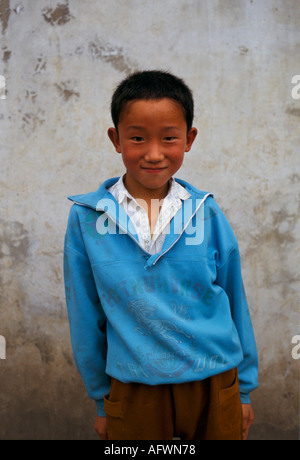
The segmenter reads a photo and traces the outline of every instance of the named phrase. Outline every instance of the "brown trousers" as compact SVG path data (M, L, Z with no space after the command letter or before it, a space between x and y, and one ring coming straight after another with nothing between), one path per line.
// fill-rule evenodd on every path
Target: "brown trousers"
M107 423L108 440L171 440L175 437L184 440L242 440L242 411L239 390L239 385L236 368L201 381L176 384L169 384L153 386L136 383L124 383L112 378L110 394L104 397L104 408L106 413Z

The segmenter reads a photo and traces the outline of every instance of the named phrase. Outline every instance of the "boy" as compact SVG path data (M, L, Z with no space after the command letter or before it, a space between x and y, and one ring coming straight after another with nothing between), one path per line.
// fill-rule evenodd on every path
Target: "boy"
M182 80L166 72L146 71L133 74L120 83L112 98L111 110L114 127L109 128L108 134L117 153L121 154L126 171L123 177L106 180L96 192L70 197L74 204L71 208L65 242L65 286L74 358L89 396L96 401L97 413L95 428L102 439L146 439L167 440L177 436L183 439L245 439L254 417L248 394L257 387L257 351L242 281L238 245L230 225L210 193L201 192L186 182L172 178L182 164L185 153L191 149L198 131L193 126L193 94Z

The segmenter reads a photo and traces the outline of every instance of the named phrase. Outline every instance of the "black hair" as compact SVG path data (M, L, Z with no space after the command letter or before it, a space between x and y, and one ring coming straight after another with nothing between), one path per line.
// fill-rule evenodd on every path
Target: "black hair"
M156 99L169 98L175 100L182 106L187 124L188 133L192 126L194 115L194 104L192 92L183 80L167 72L159 70L148 70L146 71L139 71L129 75L118 85L113 95L111 103L111 115L115 128L118 129L118 125L121 113L126 103L130 101L142 99Z

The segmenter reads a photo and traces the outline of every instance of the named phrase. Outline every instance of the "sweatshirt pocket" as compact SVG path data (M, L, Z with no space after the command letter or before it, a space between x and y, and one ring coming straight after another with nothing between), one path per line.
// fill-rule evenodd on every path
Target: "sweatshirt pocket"
M219 390L219 395L220 427L223 432L234 430L241 430L242 420L242 409L240 397L239 385L238 376L236 371L233 383L228 387Z
M107 396L104 396L104 408L106 415L117 418L119 418L123 417L123 413L122 406L120 401L110 401L109 399L109 395L105 395Z
M237 374L237 372L235 372L234 379L233 383L230 386L226 388L221 389L219 392L219 401L221 405L228 403L228 401L238 393L239 395L239 384Z

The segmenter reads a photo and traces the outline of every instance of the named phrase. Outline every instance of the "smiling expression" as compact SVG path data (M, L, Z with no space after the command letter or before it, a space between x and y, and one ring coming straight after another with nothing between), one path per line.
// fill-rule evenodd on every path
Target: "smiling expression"
M121 154L126 170L125 184L128 191L135 198L149 199L149 197L163 199L168 191L168 181L179 169L183 161L185 152L189 151L197 134L197 130L193 127L187 134L187 126L183 110L179 103L171 99L163 98L164 99L136 100L128 102L122 112L118 126L118 130L111 128L107 132L117 152Z

